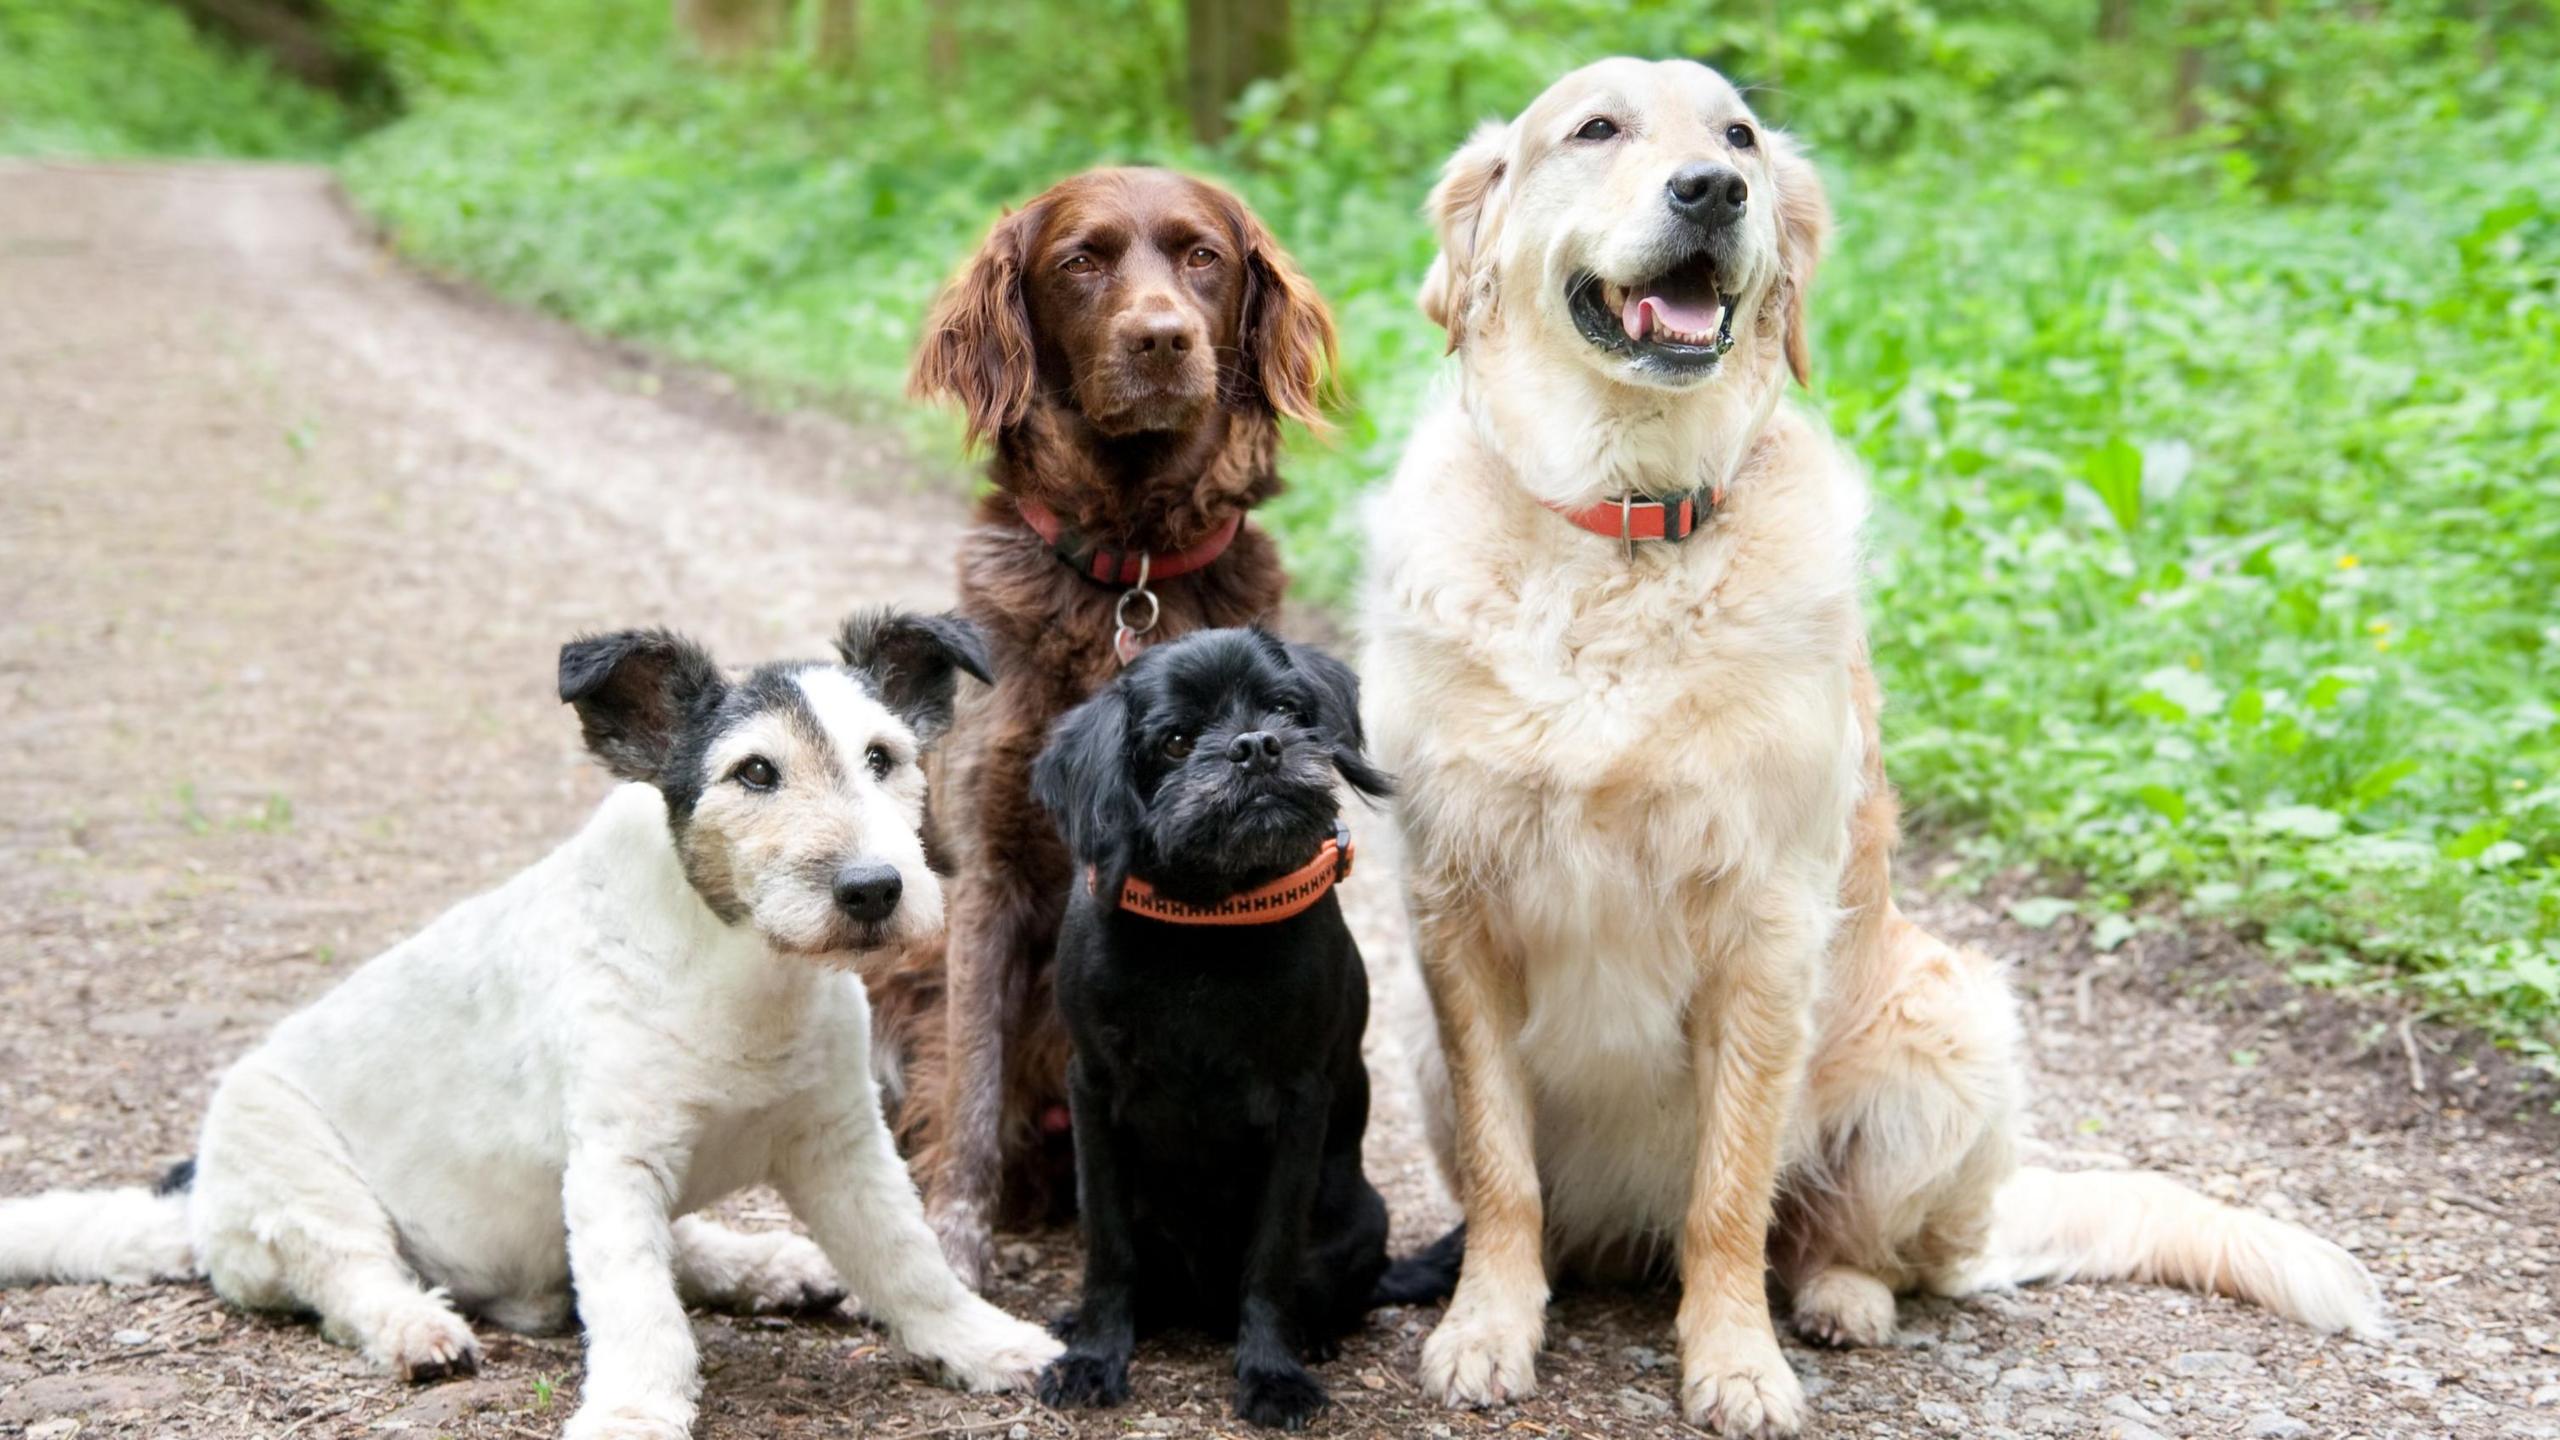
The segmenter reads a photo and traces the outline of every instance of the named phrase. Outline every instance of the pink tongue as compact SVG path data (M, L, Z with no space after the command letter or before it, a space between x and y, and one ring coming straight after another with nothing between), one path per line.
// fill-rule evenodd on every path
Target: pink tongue
M1631 293L1622 310L1622 326L1632 340L1645 341L1655 329L1667 329L1702 338L1711 337L1717 332L1723 304L1720 299L1711 307L1676 302L1658 295Z

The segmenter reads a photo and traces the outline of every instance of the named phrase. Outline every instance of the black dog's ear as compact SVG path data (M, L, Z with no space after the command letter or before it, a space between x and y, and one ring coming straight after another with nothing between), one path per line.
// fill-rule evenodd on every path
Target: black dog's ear
M1339 774L1356 790L1375 799L1393 794L1394 780L1371 763L1365 753L1365 737L1359 714L1359 683L1353 671L1340 660L1314 646L1289 643L1284 647L1292 665L1308 682L1316 700L1317 720L1333 739L1333 759Z
M559 656L560 699L576 707L588 749L611 773L625 780L662 784L667 764L692 717L721 693L725 684L713 659L695 643L666 630L648 629L576 638L562 647Z
M922 743L930 744L950 727L959 671L991 685L992 677L985 637L977 625L954 614L923 615L886 609L858 611L846 619L836 642L843 664L867 677L884 703L904 720Z
M1116 889L1133 860L1133 839L1143 817L1145 803L1130 769L1128 753L1129 703L1117 685L1107 687L1059 719L1051 728L1048 743L1031 768L1032 796L1050 813L1071 855L1080 863L1096 866L1106 887Z

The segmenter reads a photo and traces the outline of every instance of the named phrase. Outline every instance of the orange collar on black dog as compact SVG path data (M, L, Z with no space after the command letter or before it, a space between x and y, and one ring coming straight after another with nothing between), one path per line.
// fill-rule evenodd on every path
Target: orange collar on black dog
M1197 907L1159 895L1148 883L1133 876L1124 881L1119 908L1161 922L1184 925L1231 926L1265 924L1291 918L1310 908L1351 872L1353 851L1348 829L1338 825L1336 835L1325 840L1314 858L1305 865L1265 885L1235 895L1212 907ZM1086 876L1089 891L1098 881L1091 869Z

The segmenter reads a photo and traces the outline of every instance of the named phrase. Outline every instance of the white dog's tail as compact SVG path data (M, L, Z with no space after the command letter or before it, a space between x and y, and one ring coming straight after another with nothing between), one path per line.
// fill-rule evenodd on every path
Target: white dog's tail
M1963 1293L2048 1280L2129 1278L2242 1299L2322 1331L2343 1331L2370 1339L2389 1332L2378 1287L2361 1264L2342 1247L2286 1222L2217 1202L2163 1175L2126 1171L2062 1172L2022 1166L1997 1191L1992 1228L1984 1254L1964 1272L1958 1289Z
M0 1200L0 1287L49 1282L143 1283L151 1280L192 1278L198 1273L189 1236L187 1186L192 1167L180 1166L157 1190L138 1187L95 1191L56 1191L29 1198Z

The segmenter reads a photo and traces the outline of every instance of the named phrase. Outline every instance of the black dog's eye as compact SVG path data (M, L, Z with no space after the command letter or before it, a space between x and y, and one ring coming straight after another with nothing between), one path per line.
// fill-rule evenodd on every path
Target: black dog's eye
M731 772L731 778L752 792L769 792L777 786L779 777L777 769L769 759L759 755L751 755L738 763Z
M1747 150L1756 146L1756 136L1751 127L1745 124L1737 123L1729 126L1724 136L1734 148Z
M1207 247L1198 247L1189 252L1186 262L1190 268L1202 269L1214 266L1220 258L1217 252Z
M1162 752L1169 759L1178 761L1186 759L1192 754L1194 747L1194 738L1187 733L1177 732L1167 736L1162 745Z
M1060 268L1069 274L1088 274L1096 270L1096 264L1089 256L1080 253L1068 256L1061 264Z
M894 768L894 759L886 747L873 743L866 752L866 762L873 779L885 780Z
M1574 134L1575 139L1586 141L1603 141L1613 138L1620 133L1620 127L1607 117L1595 116L1585 121Z

